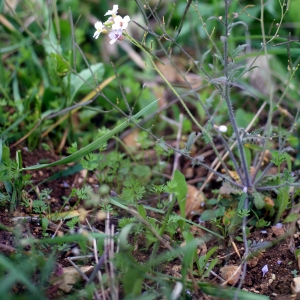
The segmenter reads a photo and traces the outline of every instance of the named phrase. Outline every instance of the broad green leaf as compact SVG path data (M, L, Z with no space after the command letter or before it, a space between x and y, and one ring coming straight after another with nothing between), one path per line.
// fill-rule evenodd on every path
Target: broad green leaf
M175 169L174 178L174 179L177 183L177 185L175 189L175 193L176 193L179 206L181 215L184 219L185 215L185 213L186 199L188 191L188 187L184 176L180 171L176 170Z
M292 213L288 215L282 222L282 223L286 223L293 222L297 220L298 220L298 219L300 215L300 214L294 213Z
M97 86L100 81L102 81L104 73L104 64L102 63L98 63L94 65L89 66L91 67L81 71L78 75L72 74L71 75L71 100L73 100L75 96L78 92L86 93L90 92L93 88Z
M64 60L62 56L57 54L58 53L51 53L50 56L51 67L54 69L58 76L66 76L70 69L69 63Z
M142 218L146 219L147 215L146 211L143 205L141 204L140 203L137 207L138 212Z
M262 209L265 205L264 199L262 194L258 192L253 192L253 194L252 194L254 198L254 203L257 209Z

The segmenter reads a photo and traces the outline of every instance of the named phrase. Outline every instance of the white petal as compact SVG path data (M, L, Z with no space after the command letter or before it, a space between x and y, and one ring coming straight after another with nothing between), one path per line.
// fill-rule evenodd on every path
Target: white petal
M98 39L98 38L100 34L100 32L98 31L96 31L93 36L93 38Z
M95 24L96 25L94 25L97 30L101 29L102 30L104 26L103 26L102 22L97 21Z
M113 24L112 26L112 30L117 30L121 29L120 24Z
M128 15L123 18L123 22L127 22L127 24L130 20L130 17Z
M118 11L118 5L113 5L113 11L116 12Z
M113 5L113 9L112 10L108 10L105 15L106 17L106 15L110 15L117 14L118 10L118 5Z

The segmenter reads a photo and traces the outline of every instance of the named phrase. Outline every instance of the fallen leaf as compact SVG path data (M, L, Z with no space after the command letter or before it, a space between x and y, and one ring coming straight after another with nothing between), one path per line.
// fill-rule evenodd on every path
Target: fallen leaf
M205 199L203 193L199 193L198 189L194 186L192 185L188 185L188 193L186 201L186 218L191 218L196 214L201 213L202 209L201 208L202 203L204 203Z
M221 284L224 285L227 283L231 285L235 285L238 281L240 279L241 271L241 267L233 265L228 265L230 266L226 266L220 269L221 273L221 275L225 280L225 282Z
M291 284L292 293L294 294L298 294L300 291L300 277L295 277L297 278L293 278L293 280Z
M53 221L57 221L66 219L70 219L76 217L82 217L85 219L87 215L90 211L88 211L83 208L79 208L78 210L68 211L69 212L56 213L47 215L47 218Z
M64 273L60 276L57 276L54 272L51 274L50 281L52 284L58 286L58 288L66 293L69 293L73 287L73 285L82 280L82 276L81 275L74 267L70 266L71 267L62 268L62 273ZM94 267L92 266L83 266L78 268L86 275L89 275L92 271Z
M125 145L133 151L138 150L141 146L141 144L137 142L137 140L139 132L138 130L133 130L132 132L123 138L123 141Z

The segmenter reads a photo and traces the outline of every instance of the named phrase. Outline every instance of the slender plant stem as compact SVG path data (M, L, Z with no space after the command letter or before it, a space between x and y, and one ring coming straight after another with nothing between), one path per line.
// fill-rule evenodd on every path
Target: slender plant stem
M246 160L242 142L241 139L238 129L232 105L230 98L230 89L229 85L230 85L228 78L228 59L227 61L228 53L228 38L229 34L228 27L228 9L230 1L226 0L225 1L225 27L224 50L224 73L226 80L225 85L224 98L226 102L228 110L229 117L236 137L237 143L238 148L240 156L242 168L242 173L244 173L244 177L241 178L242 183L246 188L250 188L250 183L247 163Z

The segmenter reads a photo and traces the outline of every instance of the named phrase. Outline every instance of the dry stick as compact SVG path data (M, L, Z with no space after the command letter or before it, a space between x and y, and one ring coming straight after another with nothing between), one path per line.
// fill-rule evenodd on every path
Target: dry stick
M114 239L115 229L114 224L112 224L110 230L110 237L109 235L110 241L110 246L108 250L108 254L110 267L111 274L112 288L111 286L112 292L112 299L118 300L118 288L117 283L118 283L115 276L115 268L113 263L114 253Z
M251 128L255 121L261 113L266 105L267 104L265 101L254 117L250 123L247 127L245 131L247 131ZM212 178L214 174L215 173L210 173L210 174L199 190L197 197L200 195L200 194L204 189L206 185ZM218 158L216 158L213 162L211 166L212 169L215 165L217 163L216 168L215 166L214 171L217 171L221 164L221 162L218 162ZM224 160L228 157L229 153L229 151L228 150L222 158L222 160ZM237 142L236 141L231 145L230 150L231 150L236 146Z
M65 221L61 220L56 229L52 237L53 238L56 236L60 228L63 224L63 222Z
M106 300L104 289L102 277L101 271L99 269L97 273L98 274L98 278L100 285L101 289L102 297L103 300ZM98 251L97 246L96 239L93 239L93 248L94 256L96 264L97 266L99 262L98 257L98 253L97 255Z
M97 266L99 262L98 255L98 251L97 246L96 239L93 239L93 253L96 264ZM101 271L99 269L97 273L98 275L98 279L101 287L102 297L103 300L106 300L103 284ZM91 231L94 232L94 231L89 222L87 218L85 219ZM95 293L97 293L96 290Z

